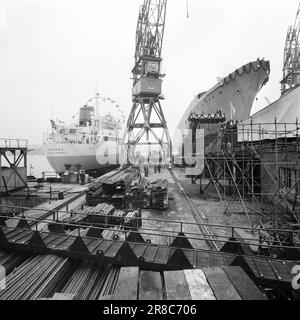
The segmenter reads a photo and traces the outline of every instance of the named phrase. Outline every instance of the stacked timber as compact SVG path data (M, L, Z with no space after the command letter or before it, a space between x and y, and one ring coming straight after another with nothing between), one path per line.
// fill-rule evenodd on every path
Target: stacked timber
M6 290L0 290L0 300L73 300L97 300L103 297L112 295L115 289L117 282L120 268L109 264L103 264L85 261L81 262L71 259L49 255L42 255L32 256L28 255L25 259L19 261L17 265L13 263L14 269L7 269L6 278ZM10 253L4 251L0 251L0 259L4 264L5 267L12 263L14 259Z
M132 228L136 229L140 227L142 223L141 220L135 221L134 217L141 217L141 210L132 211L128 212L124 210L116 209L113 205L105 203L101 203L94 207L87 207L83 209L78 209L72 212L72 216L64 219L63 221L65 224L65 229L67 229L76 232L73 234L77 234L77 227L87 228L91 228L94 226L102 228L109 226L122 226L124 225L128 228ZM70 235L72 233L66 232ZM86 233L89 231L86 229Z
M99 178L91 184L88 191L87 190L86 198L86 202L88 206L95 206L99 204L101 202L105 202L102 197L103 195L103 182L104 182L114 175L120 171L111 171L104 175Z
M168 207L168 181L165 179L157 179L151 183L145 178L140 176L139 171L135 169L127 169L125 170L118 170L105 175L99 178L95 184L95 186L89 194L89 201L87 198L87 203L97 203L95 202L109 203L113 204L116 208L124 208L128 202L129 208L137 208L166 210ZM103 191L100 193L96 193L97 186ZM95 195L92 195L93 191Z
M14 270L15 268L28 258L28 255L24 253L16 252L12 252L9 250L1 250L0 253L0 266L3 266L5 269L7 274ZM1 278L0 281L2 280Z
M88 205L92 205L94 206L102 202L111 203L119 208L124 208L126 204L126 196L130 190L132 181L137 179L140 175L138 170L130 168L129 169L113 171L106 174L97 179L91 187L87 193L86 200Z
M102 182L103 188L104 193L107 194L113 195L114 194L125 194L130 191L131 182L138 177L138 171L136 170L130 169L132 170L126 169L128 170L121 170L114 174L110 176L105 177L101 177L100 180Z
M112 195L108 194L106 194L102 193L100 197L99 196L100 203L110 203L111 201Z
M86 236L89 230L89 228L84 228L86 229L81 228L77 228L79 229L76 229L72 231L66 231L66 234L72 236L78 236L82 237Z
M63 222L68 224L75 225L81 225L85 223L86 221L87 216L88 216L89 209L88 207L86 208L73 210L71 216L67 218L63 219ZM70 226L70 230L71 229L75 227Z
M151 207L151 187L150 184L148 188L143 190L141 194L142 204L143 208L146 209L150 209Z
M151 193L149 193L149 184L148 180L143 177L139 177L138 179L132 181L131 188L127 198L128 200L129 208L150 208L151 202Z
M88 207L88 211L86 221L89 223L101 224L103 225L110 224L110 216L114 215L115 208L114 206L106 203L101 203L94 207Z
M138 229L140 226L141 220L135 219L139 217L139 211L135 210L136 211L131 211L127 212L127 213L124 219L124 228L127 229L138 230Z
M168 181L165 179L158 179L151 183L151 207L154 209L166 210L168 207Z
M138 208L151 209L149 208L164 210L168 208L168 181L165 179L160 179L162 178L156 180L151 183L146 179L142 177L133 181L131 186L131 190L128 194L128 200L129 208Z
M121 210L117 210L119 209L115 210L113 214L110 218L110 224L113 225L123 225L124 221L125 211Z
M72 271L71 261L66 258L59 257L52 255L38 255L30 257L25 261L13 272L9 273L6 279L6 286L5 290L0 290L0 300L34 300L38 298L52 296L54 292L65 280Z
M98 180L96 180L90 187L86 195L86 202L88 206L96 206L100 201L100 197L103 192L102 183Z
M111 198L110 201L115 207L120 208L124 208L126 203L126 195L124 194L119 194L118 193L114 194Z
M115 208L114 206L106 203L101 203L94 207L86 207L83 209L79 209L72 211L71 217L66 218L62 221L65 223L73 225L86 225L86 226L94 224L101 225L106 225L110 223L109 217L114 214ZM70 229L74 229L74 227L70 226Z
M74 295L74 300L97 300L104 296L111 295L114 291L117 281L120 268L119 267L115 267L109 264L108 265L89 262L82 262L76 269L72 276L64 287L61 292L65 294L70 294Z
M123 228L120 226L116 227L114 227L107 229L103 230L102 235L104 239L113 240L118 240L122 238L122 234L123 234L121 230Z

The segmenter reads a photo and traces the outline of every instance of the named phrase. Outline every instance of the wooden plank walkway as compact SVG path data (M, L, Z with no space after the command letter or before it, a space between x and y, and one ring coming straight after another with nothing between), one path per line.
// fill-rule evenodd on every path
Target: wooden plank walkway
M216 267L212 268L204 268L203 271L215 295L218 300L241 300L240 296L227 276L223 269L219 267Z
M139 300L163 300L163 289L160 272L156 272L146 271L142 270L140 273L139 284Z
M224 267L223 269L228 277L243 300L266 300L266 298L258 288L252 281L244 271L239 267Z
M192 269L194 270L184 270L184 274L186 278L190 292L193 301L194 300L216 300L216 298L210 286L207 281L205 276L202 270L196 269Z
M116 294L116 299L123 300L137 300L138 296L138 290L139 272L139 268L137 267L130 267L126 268L121 268L119 276L117 285L115 290Z
M300 264L299 261L280 261L264 259L259 257L251 258L253 257L243 257L243 259L255 277L260 278L265 280L285 282L285 283L290 284L293 278L292 273L292 269L295 265Z
M176 271L164 272L165 287L166 291L166 296L167 300L192 300L192 299L186 279L183 271L179 270L180 271Z
M172 271L158 272L141 270L139 273L137 268L128 268L121 268L120 274L114 294L109 298L113 299L124 300L181 300L267 300L264 295L240 267L209 268L199 269L193 269L181 271ZM139 283L139 290L136 289ZM128 277L127 281L124 277Z

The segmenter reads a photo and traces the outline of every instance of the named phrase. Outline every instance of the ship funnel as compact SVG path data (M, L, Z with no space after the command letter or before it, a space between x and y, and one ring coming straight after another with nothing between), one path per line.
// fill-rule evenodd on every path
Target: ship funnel
M87 106L83 106L85 107L80 108L79 122L79 126L81 127L85 127L88 126L88 123L92 123L92 121L94 114L94 107Z

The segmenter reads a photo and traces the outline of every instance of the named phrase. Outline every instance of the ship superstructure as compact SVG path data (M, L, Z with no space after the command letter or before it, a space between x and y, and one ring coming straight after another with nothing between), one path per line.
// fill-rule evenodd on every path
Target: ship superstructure
M116 102L108 98L102 98L98 95L94 98L90 99L88 104L80 108L78 122L70 125L67 125L60 121L51 120L52 132L44 137L44 150L47 158L50 164L57 173L61 174L67 170L83 169L88 172L92 172L107 168L117 167L119 164L119 147L123 132L125 118L119 106L113 104ZM99 100L107 103L109 107L103 110L101 106L100 114L98 107ZM94 101L95 105L91 105Z

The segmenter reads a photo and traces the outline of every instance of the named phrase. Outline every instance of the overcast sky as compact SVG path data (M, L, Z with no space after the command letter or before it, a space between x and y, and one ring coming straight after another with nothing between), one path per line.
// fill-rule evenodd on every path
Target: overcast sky
M54 117L69 122L81 106L94 94L97 81L101 95L113 98L128 113L131 107L131 71L134 63L135 33L140 0L0 0L0 137L27 138L33 144L42 143L42 134L50 128L49 119L54 108ZM186 0L168 0L167 17L163 50L163 63L165 75L163 89L166 100L162 102L171 133L184 111L195 95L209 89L216 83L217 77L223 77L250 61L265 57L271 62L271 76L269 82L260 95L273 101L279 97L280 91L279 82L282 76L283 52L287 29L294 21L299 0L189 0L189 20L186 16ZM267 104L263 98L258 101L261 108Z

